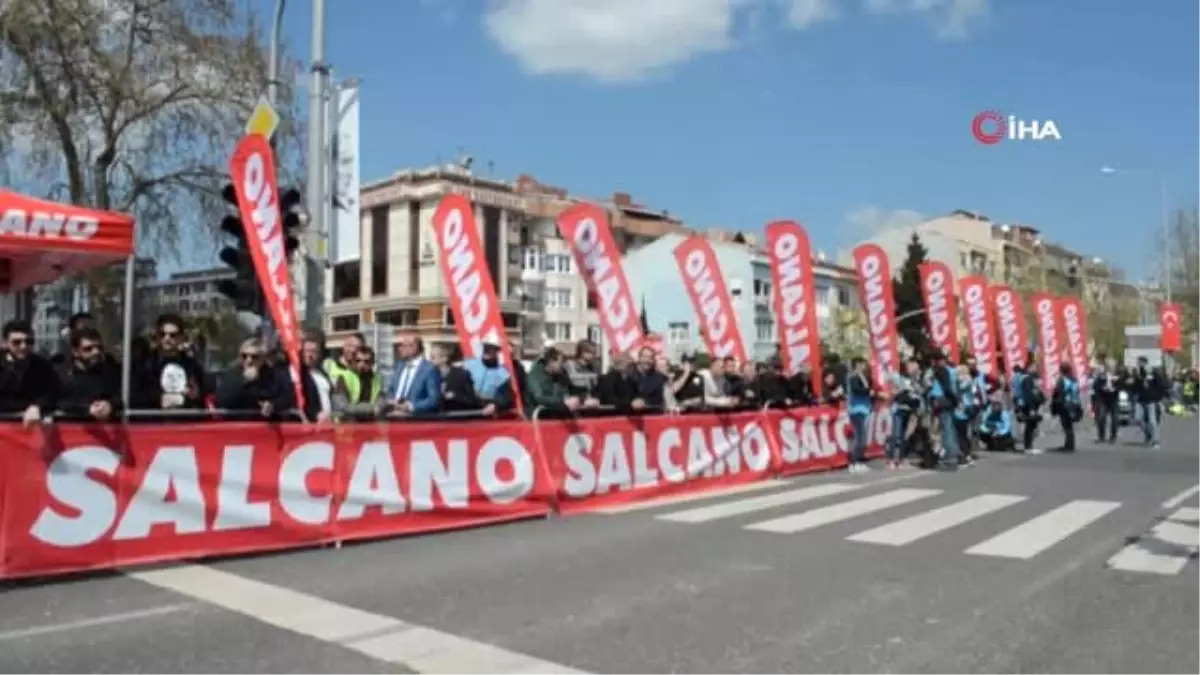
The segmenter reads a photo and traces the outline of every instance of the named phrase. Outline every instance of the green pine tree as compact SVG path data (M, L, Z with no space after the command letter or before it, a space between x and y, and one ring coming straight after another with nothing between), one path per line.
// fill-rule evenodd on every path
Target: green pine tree
M918 356L929 352L932 344L927 330L927 320L924 313L925 305L920 283L920 265L926 262L928 251L915 231L907 247L907 257L894 282L895 309L897 318L904 317L897 324L899 334Z

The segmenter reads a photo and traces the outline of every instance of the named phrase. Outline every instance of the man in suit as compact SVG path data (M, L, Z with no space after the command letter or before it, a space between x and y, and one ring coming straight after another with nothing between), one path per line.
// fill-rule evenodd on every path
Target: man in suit
M387 399L383 406L388 413L412 414L426 414L436 412L440 409L442 393L442 379L440 369L430 360L425 358L423 341L419 336L412 334L405 334L400 337L397 352L398 359L395 364L393 374L387 389Z

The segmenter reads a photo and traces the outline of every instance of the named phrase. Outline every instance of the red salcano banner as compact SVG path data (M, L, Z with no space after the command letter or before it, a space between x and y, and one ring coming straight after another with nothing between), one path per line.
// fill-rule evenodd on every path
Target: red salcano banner
M1081 299L1074 297L1060 298L1060 310L1072 369L1081 389L1087 389L1090 377L1090 361L1087 349L1088 336L1085 311Z
M1062 339L1060 333L1056 297L1049 293L1039 292L1032 295L1036 319L1038 323L1039 347L1038 357L1043 389L1048 398L1051 395L1057 383L1061 367Z
M853 250L853 257L859 283L860 302L867 316L873 379L876 390L885 393L890 391L891 374L899 372L899 339L897 329L892 277L886 253L877 244L861 244Z
M776 318L784 372L791 377L807 367L815 396L820 396L823 388L823 373L811 246L807 232L800 224L793 221L777 221L767 225L765 232L767 243L767 254L773 282L772 300Z
M725 358L732 357L740 364L748 362L748 355L738 322L738 318L714 251L707 239L696 236L686 239L676 246L674 254L692 304L702 328L702 336L709 354L714 358Z
M926 310L927 325L933 345L953 363L958 364L960 360L957 318L958 314L953 275L946 263L938 261L928 261L919 265L920 283Z
M989 295L987 278L982 276L968 276L960 280L960 290L966 323L969 343L971 348L971 355L975 358L979 371L986 376L994 376L998 374L995 338L996 333L992 313L988 305Z
M571 251L589 290L597 300L597 313L610 350L615 353L628 354L644 346L645 339L629 285L621 264L621 253L615 243L605 211L593 204L579 204L564 211L557 219L557 227Z
M1160 307L1160 327L1161 331L1160 346L1164 351L1175 352L1182 348L1182 313L1180 305L1173 303L1163 303Z
M991 300L999 323L999 333L1006 369L1006 376L1011 380L1018 365L1025 366L1028 359L1027 347L1028 333L1025 315L1020 296L1010 286L991 286L990 291Z
M35 576L459 528L547 515L556 509L569 513L785 475L846 466L851 435L845 413L827 408L706 415L598 418L567 421L367 424L323 428L300 424L239 424L106 426L65 424L26 430L17 424L0 424L0 497L0 578ZM891 430L891 416L883 406L870 424L869 454L880 457Z

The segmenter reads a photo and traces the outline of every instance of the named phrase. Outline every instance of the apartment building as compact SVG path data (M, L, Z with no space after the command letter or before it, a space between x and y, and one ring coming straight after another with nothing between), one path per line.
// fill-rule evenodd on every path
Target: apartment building
M186 318L205 315L218 315L234 313L232 302L217 289L218 283L223 280L232 280L236 273L226 266L171 274L167 279L148 279L138 284L139 293L148 308L155 313L176 313Z
M525 174L510 182L477 175L469 167L453 164L401 171L386 179L362 186L361 200L361 259L344 263L327 272L324 320L330 345L339 345L340 340L366 323L383 323L419 333L428 343L457 343L454 321L437 262L431 220L439 200L448 193L461 193L473 201L487 266L501 302L501 315L511 343L523 359L535 356L549 343L569 343L598 334L598 320L584 282L553 221L564 209L578 201L563 189L543 184ZM628 194L617 193L607 200L587 200L607 207L618 249L630 251L682 226L665 212L654 212L636 204Z
M649 329L663 336L666 353L673 358L702 349L699 324L673 255L674 248L684 239L687 233L671 233L624 257L623 267L636 300L643 305ZM772 308L772 279L767 256L753 234L711 230L700 234L710 239L722 275L728 287L742 337L751 358L763 361L773 356L779 343L776 318ZM823 335L833 334L838 308L857 308L856 278L852 268L827 263L819 252L814 267L816 311Z

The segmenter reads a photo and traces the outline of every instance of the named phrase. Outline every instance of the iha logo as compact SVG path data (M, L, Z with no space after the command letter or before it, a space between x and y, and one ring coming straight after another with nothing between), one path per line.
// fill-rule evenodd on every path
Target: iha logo
M976 140L985 145L994 145L1003 140L1023 141L1028 140L1049 140L1062 141L1062 135L1054 121L1022 120L1013 115L1005 116L994 110L985 110L974 117L971 124L972 133Z

